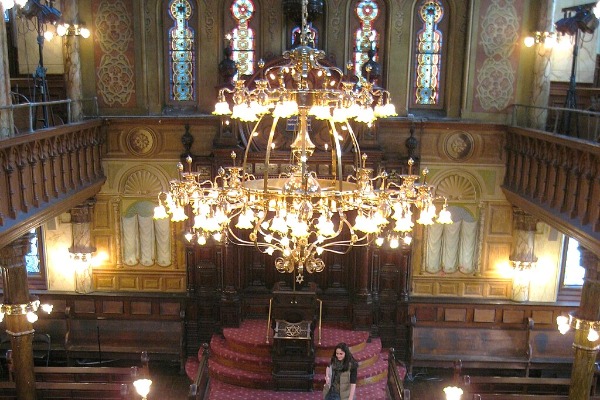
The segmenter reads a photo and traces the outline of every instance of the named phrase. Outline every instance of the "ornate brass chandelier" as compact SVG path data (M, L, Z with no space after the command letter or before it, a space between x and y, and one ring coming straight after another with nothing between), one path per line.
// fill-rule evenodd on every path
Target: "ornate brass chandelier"
M428 169L422 170L423 182L419 183L421 176L412 174L413 159L409 160L409 174L400 176L400 182L391 181L384 170L375 175L373 169L366 166L366 155L362 154L350 120L370 124L377 119L397 115L388 91L378 88L362 77L358 83L352 82L337 68L323 65L324 52L310 47L310 32L307 26L307 0L302 1L302 32L299 46L282 54L287 64L267 67L250 88L242 79L236 79L234 89L221 89L214 113L254 124L248 137L242 166L235 165L236 154L232 152L233 166L220 168L214 180L204 180L198 172L192 171L192 159L187 157L187 169L179 162L179 177L170 182L170 191L158 194L159 205L155 210L155 218L170 218L175 222L193 219L185 235L188 241L203 245L210 239L254 246L263 253L276 256L275 265L279 272L296 273L296 281L301 284L304 272L321 272L326 267L321 255L325 252L344 254L354 247L375 244L381 246L387 240L392 248L398 247L401 240L410 245L414 210L421 212L416 222L421 224L452 223L445 198L435 196L433 187L425 182ZM296 135L291 147L289 172L269 177L269 166L280 120L297 117ZM320 177L309 168L308 161L317 149L309 134L310 117L327 122L330 143L324 147L331 152L331 177ZM264 161L264 175L260 177L247 172L247 159L261 121L271 119ZM351 146L354 157L354 173L343 179L342 150L346 142ZM438 215L434 201L441 201L443 205ZM233 111L228 102L228 97L233 101Z

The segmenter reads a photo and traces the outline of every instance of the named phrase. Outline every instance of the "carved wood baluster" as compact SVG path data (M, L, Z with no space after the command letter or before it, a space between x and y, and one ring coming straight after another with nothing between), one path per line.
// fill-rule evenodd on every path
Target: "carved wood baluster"
M511 166L516 164L516 155L514 143L515 141L515 134L509 132L507 135L507 142L506 146L507 158L507 165ZM507 168L505 175L504 184L508 189L514 190L515 176L516 172L516 168Z
M521 186L523 175L524 154L523 147L522 139L520 136L518 141L516 141L518 145L516 151L517 156L515 169L516 169L515 173L517 174L515 183L514 188L515 192L521 193Z
M67 178L67 174L66 165L68 165L67 160L67 151L66 147L65 138L61 136L58 150L59 158L59 162L60 168L59 172L60 184L60 189L61 193L67 193L67 184L66 186Z
M590 181L592 176L591 173L592 167L589 153L586 154L580 165L580 172L581 170L579 185L579 195L575 198L576 204L576 213L572 214L572 218L577 218L581 221L582 225L586 225L588 218L588 208L590 204L590 198L591 188Z
M91 136L91 129L87 129L86 132L84 141L83 146L84 149L83 154L83 165L85 174L85 182L92 182L93 174L92 176L93 164L93 150Z
M14 155L15 165L17 168L17 187L18 207L18 211L26 213L29 208L26 195L27 191L25 179L25 163L22 157L22 150L15 146L11 149Z
M541 140L535 140L532 147L531 172L530 174L528 192L527 190L528 197L532 198L535 196L540 168L541 162L540 154Z
M562 213L566 213L570 212L572 206L573 200L573 193L575 192L577 183L577 174L576 176L577 165L573 158L579 156L579 152L574 152L568 151L567 153L565 171L565 179L563 187L563 198L561 203L559 203L560 206L559 211Z
M592 167L589 172L590 187L587 205L587 212L582 219L582 223L586 224L591 224L593 231L596 232L600 231L600 205L599 207L600 199L600 158L593 156L592 157L591 165Z
M564 149L560 149L559 154L560 159L558 160L557 171L553 192L553 197L550 206L557 210L561 208L564 197L564 192L566 185L565 186L567 164L566 157L564 153Z
M41 145L39 150L40 150L38 157L40 161L40 167L42 190L42 202L49 202L48 188L49 174L49 165L48 161L49 159L48 144L47 140L44 140Z
M14 201L13 174L14 170L11 164L10 154L3 151L0 154L2 161L2 168L4 173L4 177L2 180L2 189L3 189L0 193L3 193L7 195L6 201L0 201L0 206L3 211L0 215L0 217L4 217L3 213L9 218L14 219L16 216L16 211L14 205Z
M67 181L69 189L75 189L75 166L74 157L76 156L75 147L75 139L73 134L69 134L67 140Z
M543 203L543 199L545 194L545 189L547 184L549 168L550 168L550 161L548 155L548 151L546 142L541 142L539 152L539 171L538 176L536 180L535 190L533 194L534 199L535 199L541 203Z
M572 169L572 181L570 187L567 189L569 194L569 202L567 210L571 218L578 218L580 213L586 206L580 207L580 201L584 201L587 196L584 173L585 175L585 167L587 164L587 153L577 152L575 155L577 162Z
M542 200L542 204L546 204L551 205L554 197L555 188L558 172L558 153L556 148L553 144L549 153L549 164L548 175L544 193L544 196Z
M39 165L34 152L32 152L28 160L28 164L30 175L29 179L31 183L31 199L33 207L39 207L40 203L38 193L42 189L38 185L38 179L37 179L39 175L38 170Z
M529 138L524 138L523 145L523 161L522 165L521 170L522 177L519 189L519 193L523 196L527 197L528 188L530 180L531 167L532 155L532 140Z
M85 149L83 145L84 135L78 135L74 137L74 160L76 164L74 172L75 172L75 181L78 187L83 186L83 182L84 172L86 168L85 161L84 153Z
M59 193L57 176L60 173L59 162L60 161L57 146L57 141L53 138L50 144L49 149L50 171L50 178L51 182L50 183L51 191L53 198L57 198Z

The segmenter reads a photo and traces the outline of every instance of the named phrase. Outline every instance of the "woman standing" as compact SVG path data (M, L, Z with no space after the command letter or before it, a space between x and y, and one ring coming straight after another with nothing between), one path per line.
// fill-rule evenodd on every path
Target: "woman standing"
M356 388L358 364L353 357L346 343L339 343L335 348L329 365L326 370L326 382L324 387L323 394L325 400L354 400L356 397Z

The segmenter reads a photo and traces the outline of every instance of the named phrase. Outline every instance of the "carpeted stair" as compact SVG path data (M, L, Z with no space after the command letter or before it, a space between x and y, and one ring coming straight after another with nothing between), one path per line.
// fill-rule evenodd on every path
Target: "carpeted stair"
M209 362L209 370L212 381L218 381L225 384L248 388L273 390L274 385L271 373L272 369L271 359L272 331L269 332L269 343L266 343L266 320L248 320L243 322L240 328L224 328L222 337L215 335L211 341L211 356ZM358 375L358 384L362 393L368 393L370 384L379 395L382 390L382 384L387 376L387 353L381 350L381 341L377 338L368 343L368 333L354 331L331 325L323 325L321 344L318 344L318 330L315 331L316 364L314 382L314 391L320 391L324 384L324 374L336 344L340 342L347 343L359 364ZM220 384L213 385L218 388Z

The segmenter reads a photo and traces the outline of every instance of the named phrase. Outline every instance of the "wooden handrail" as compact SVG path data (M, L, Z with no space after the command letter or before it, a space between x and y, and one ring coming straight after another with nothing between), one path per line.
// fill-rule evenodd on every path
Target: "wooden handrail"
M391 400L410 400L410 393L408 389L404 389L402 380L398 373L398 369L399 364L396 360L394 348L390 348L388 358L388 374L387 387L388 395Z
M202 354L198 368L198 372L194 381L190 386L189 395L189 400L203 400L208 397L209 390L210 384L210 380L208 366L208 361L210 354L209 344L205 343L202 346Z

